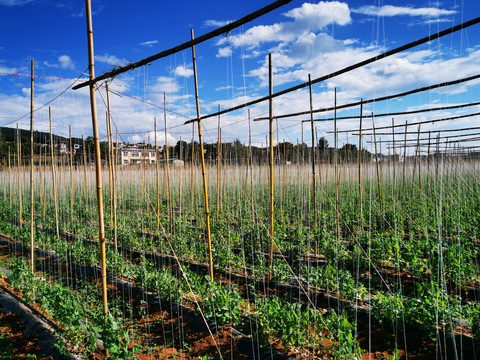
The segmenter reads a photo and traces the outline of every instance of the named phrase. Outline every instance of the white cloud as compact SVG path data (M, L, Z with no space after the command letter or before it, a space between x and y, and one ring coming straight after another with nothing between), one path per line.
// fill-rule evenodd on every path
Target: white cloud
M176 76L185 77L187 78L193 76L193 70L191 69L189 69L183 66L177 66L174 71L174 75Z
M338 1L326 2L320 1L318 4L304 3L301 7L293 9L284 14L286 16L292 18L298 22L306 22L314 30L320 30L330 24L335 23L341 25L345 25L351 22L350 12L348 4L339 2Z
M161 76L156 79L155 84L150 87L150 91L154 92L155 93L174 93L178 92L179 88L179 86L177 82L173 79L169 77Z
M232 51L230 47L224 47L219 49L217 54L216 55L217 58L226 57L228 57L232 55Z
M139 45L147 47L151 47L159 42L157 41L159 40L151 40L153 41L148 41L140 43Z
M66 55L62 55L58 58L60 66L63 69L75 69L75 67L74 63L70 57L71 56Z
M437 17L447 15L451 15L456 13L456 11L450 10L445 10L431 7L417 8L397 6L385 5L380 7L376 6L364 6L357 9L352 10L352 12L366 15L375 16L383 16L390 17L403 15L410 16Z
M127 64L129 62L125 59L121 59L113 55L103 54L105 55L95 55L95 59L96 61L106 63L115 66L123 66Z
M0 5L12 7L15 6L22 6L27 4L33 1L34 0L0 0Z
M209 27L222 27L230 23L230 21L226 20L222 21L216 20L206 20L203 24L204 26Z

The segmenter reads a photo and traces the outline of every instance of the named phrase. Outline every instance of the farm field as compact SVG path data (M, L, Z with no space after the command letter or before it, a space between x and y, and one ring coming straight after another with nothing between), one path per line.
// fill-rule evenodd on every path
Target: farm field
M190 168L170 168L170 193L165 182L159 188L160 204L156 203L156 172L154 168L118 168L115 219L111 216L108 171L104 172L106 188L105 199L109 317L105 323L101 311L100 256L92 184L95 175L88 170L89 198L81 168L72 172L74 188L70 188L70 172L59 168L58 200L59 234L57 238L52 183L47 171L37 181L35 208L35 276L29 270L29 225L19 219L19 203L9 198L17 198L18 178L12 173L3 173L1 207L1 263L10 273L2 279L3 285L50 318L62 329L60 345L64 350L90 357L102 358L102 347L111 357L158 356L213 358L223 357L246 358L270 348L285 358L403 358L424 359L436 356L474 358L477 351L480 278L478 264L478 164L476 160L433 157L420 163L421 177L408 165L403 179L403 164L380 162L380 183L376 179L375 165L363 164L363 228L359 216L359 196L356 164L343 164L338 166L338 234L336 224L334 166L319 164L318 196L314 204L311 194L310 166L276 166L274 248L271 275L269 280L268 182L264 180L268 167L223 166L219 174L220 184L214 176L209 183L214 281L208 275L208 249L204 236L204 209L199 176L192 178ZM318 227L313 228L313 206L317 207ZM157 173L160 179L168 177L164 168ZM28 219L28 205L24 204L23 217ZM210 167L212 175L218 167Z
M0 0L0 31L5 34L0 49L0 359L191 360L480 360L480 100L480 19L475 1L418 1L413 4L355 1L244 0L240 2L156 1L62 3L27 0Z

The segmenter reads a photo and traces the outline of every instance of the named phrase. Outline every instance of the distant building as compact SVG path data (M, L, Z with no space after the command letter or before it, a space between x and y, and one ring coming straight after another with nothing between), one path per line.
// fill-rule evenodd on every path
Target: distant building
M127 147L120 150L120 164L125 165L129 165L142 164L144 161L147 164L155 164L156 160L155 151L154 149L141 149L137 147Z

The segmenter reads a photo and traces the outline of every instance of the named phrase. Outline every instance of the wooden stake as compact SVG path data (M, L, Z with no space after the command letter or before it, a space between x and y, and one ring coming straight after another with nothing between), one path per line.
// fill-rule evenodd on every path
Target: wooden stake
M54 154L54 148L52 128L52 118L51 107L49 107L49 113L50 135L51 157L52 184L53 188L55 219L56 231L57 239L60 239L59 229L58 208L57 192L56 181L55 165Z
M13 186L11 176L11 159L10 146L8 146L8 165L9 183L9 203L10 209L12 206L12 196Z
M383 205L382 196L381 185L379 167L379 160L378 156L377 143L375 125L374 119L374 115L372 112L372 124L374 139L375 147L376 165L376 169L377 183L379 199L381 211L383 214Z
M31 88L30 111L30 158L31 156L30 163L30 266L33 275L34 273L34 211L35 213L34 204L34 178L33 180L34 172L34 148L33 125L34 99L34 60L31 60Z
M206 234L208 247L209 269L210 277L212 281L214 280L213 269L212 245L211 241L210 224L208 202L208 195L206 177L205 164L203 143L202 136L200 116L199 98L198 91L197 71L196 66L195 48L196 47L192 46L192 55L194 75L195 89L196 108L197 112L198 126L198 132L200 147L201 164L204 194L205 215L206 229ZM191 30L191 35L192 41L194 38L194 33L192 28Z
M84 172L85 192L85 202L86 210L88 213L88 187L87 168L86 153L85 144L84 135L82 135L82 144L83 154Z
M363 110L363 98L360 105L360 115L359 132L359 136L358 159L358 176L359 198L359 202L360 222L360 231L362 234L364 230L363 221L363 197L362 174L362 132Z
M71 202L70 206L71 210L71 216L70 220L73 224L74 218L74 197L73 176L73 153L72 144L71 129L71 125L69 125L69 156L70 182L70 189L71 187L70 194Z
M167 191L169 207L169 222L170 236L173 236L173 212L171 192L170 184L169 167L169 152L168 145L167 128L167 124L166 101L166 95L164 91L164 117L165 139L165 163L167 182Z
M156 176L156 217L157 235L159 234L160 226L160 219L159 215L160 211L160 206L159 185L159 178L158 155L157 134L157 124L156 117L154 117L154 130L155 136L154 134L155 150L155 156L156 162L155 160Z
M335 190L335 214L336 232L336 236L338 240L340 237L339 210L339 194L338 171L338 141L337 118L336 114L337 100L337 90L335 87L334 100L334 168Z
M312 147L311 151L312 161L311 159L312 171L312 203L314 215L314 219L313 230L315 234L318 224L317 214L316 197L316 159L315 144L314 129L313 106L312 88L311 81L311 74L308 74L309 88L310 112L311 136L311 143ZM317 254L317 244L318 242L315 236L314 245L314 251L315 257Z
M21 137L18 122L17 125L17 164L18 186L19 208L19 227L21 228L23 224L22 217L22 209L23 211L22 204L22 194L21 181L22 183L21 169L22 165L21 160Z
M404 199L406 194L405 192L406 178L406 164L407 160L406 155L406 151L407 145L406 147L407 137L407 129L408 123L406 120L405 125L404 146L403 163L403 178L402 183L403 189L403 193Z
M99 235L101 256L102 288L103 312L105 316L105 321L108 312L107 301L106 260L105 241L104 219L103 212L102 180L101 177L101 160L100 143L98 129L95 93L95 89L93 81L94 77L94 59L93 36L91 10L91 5L90 0L85 0L86 4L87 31L88 41L89 65L89 78L90 100L92 119L92 123L95 147L96 167L96 175L97 193L99 228Z
M269 281L271 281L272 277L273 254L274 240L274 213L273 211L274 201L273 197L274 193L273 184L274 186L274 164L273 141L273 100L271 96L273 92L273 81L272 60L272 56L270 52L268 56L269 68L269 135L269 144L270 148L269 155L269 199L270 231L270 238L269 259L268 263L269 271Z
M216 218L218 221L221 206L220 191L220 184L221 178L220 174L221 168L221 152L222 148L221 137L221 130L220 126L221 122L221 117L219 114L218 119L217 132L218 136L217 141L217 195L217 205ZM218 110L220 113L220 105L218 105Z

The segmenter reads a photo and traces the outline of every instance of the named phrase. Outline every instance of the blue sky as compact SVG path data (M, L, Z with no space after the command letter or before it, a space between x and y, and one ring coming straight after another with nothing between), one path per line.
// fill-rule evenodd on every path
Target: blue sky
M274 92L307 81L309 72L315 78L480 15L480 8L475 1L368 1L303 2L295 1L225 35L196 46L201 114L213 113L219 106L227 108L268 94L267 55L272 52L274 71ZM70 79L79 77L87 68L87 48L84 1L0 0L0 74L0 125L28 127L29 118L17 119L29 112L29 78L9 74L29 74L30 60L35 59L35 75ZM96 76L113 67L136 61L189 40L191 27L198 36L267 5L271 1L142 1L134 3L123 1L92 1ZM419 87L474 75L480 71L480 24L313 87L314 108L333 106L334 87L338 90L337 104L401 92ZM132 96L163 107L163 92L167 97L169 142L190 138L191 126L178 126L195 114L191 51L187 50L118 77L109 86L124 96L111 95L112 115L124 141L153 140L153 117L157 116L159 129L163 129L163 110L126 96ZM364 107L365 113L404 110L479 101L478 81ZM88 94L86 89L66 92L51 103L56 132L65 135L72 124L74 136L91 135ZM48 129L48 107L39 108L58 95L72 83L67 80L36 78L35 85L35 128L42 131ZM247 141L247 112L242 110L222 116L223 139ZM308 90L301 90L274 100L274 114L309 110ZM301 118L279 120L279 140L294 142L301 139ZM412 122L480 111L476 106L464 109L430 113L395 118L396 123ZM458 121L424 126L421 130L430 130L472 126L477 118L472 117ZM265 122L256 122L252 124L255 145L264 142L267 129ZM205 141L216 141L217 118L204 121ZM105 93L102 88L97 98L101 132L104 133ZM333 123L317 123L319 136L324 135L333 142L327 131L333 130ZM265 116L268 104L264 103L250 108L252 117ZM358 120L339 121L338 129L357 128ZM338 115L359 114L359 109L355 108ZM378 118L377 125L390 123L391 119ZM304 140L309 141L309 131L305 131ZM163 144L163 132L158 141Z

